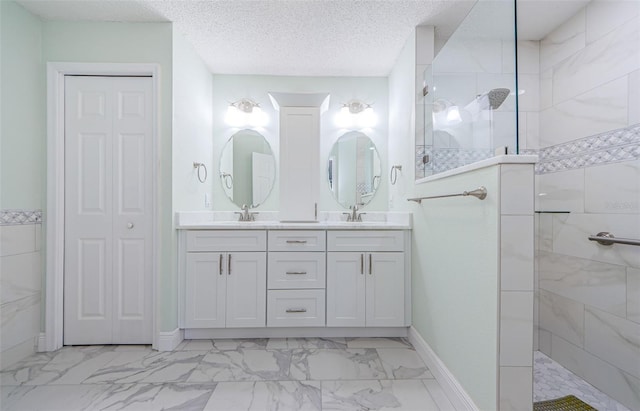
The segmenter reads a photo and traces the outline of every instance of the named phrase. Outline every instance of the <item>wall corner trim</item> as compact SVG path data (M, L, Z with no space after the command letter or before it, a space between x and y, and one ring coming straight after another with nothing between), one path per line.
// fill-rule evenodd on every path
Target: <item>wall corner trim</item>
M184 330L177 328L175 330L167 332L159 332L158 337L158 345L157 347L158 351L172 351L183 341L184 337Z
M454 376L413 326L409 328L408 338L410 342L414 347L444 391L449 399L456 409L460 410L479 411L479 409Z

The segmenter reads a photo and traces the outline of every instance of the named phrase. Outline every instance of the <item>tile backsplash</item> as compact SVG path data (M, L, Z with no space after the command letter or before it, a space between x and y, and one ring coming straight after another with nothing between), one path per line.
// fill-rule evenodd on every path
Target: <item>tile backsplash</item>
M42 223L42 211L40 210L9 209L4 210L0 210L0 225L10 225L29 224L33 224Z

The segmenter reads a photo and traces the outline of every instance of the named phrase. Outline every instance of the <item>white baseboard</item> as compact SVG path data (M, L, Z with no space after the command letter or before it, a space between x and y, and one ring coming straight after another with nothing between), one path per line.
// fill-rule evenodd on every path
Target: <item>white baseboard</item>
M184 333L182 329L175 328L175 330L168 332L160 332L158 338L158 351L172 351L183 341L184 337Z
M479 409L454 376L413 326L409 327L408 339L414 347L444 391L456 410L460 410L479 411Z
M38 335L36 347L37 347L37 352L46 352L47 350L47 346L46 335L43 331Z
M293 338L316 337L324 338L339 337L407 337L408 327L300 327L263 327L259 328L240 328L198 329L184 329L184 338L189 339L244 338Z

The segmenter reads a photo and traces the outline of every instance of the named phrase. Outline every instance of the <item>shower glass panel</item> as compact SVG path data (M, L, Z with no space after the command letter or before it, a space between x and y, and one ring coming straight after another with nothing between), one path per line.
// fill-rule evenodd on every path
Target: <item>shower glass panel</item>
M518 154L516 51L515 1L478 1L436 56L432 65L424 74L424 81L428 88L424 103L425 147L416 147L417 177L429 176L504 153Z

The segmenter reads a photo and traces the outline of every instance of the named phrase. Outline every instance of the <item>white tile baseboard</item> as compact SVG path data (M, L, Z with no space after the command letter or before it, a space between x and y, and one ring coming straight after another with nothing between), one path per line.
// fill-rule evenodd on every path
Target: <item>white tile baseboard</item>
M40 333L37 338L37 343L36 348L37 346L37 352L46 352L47 350L47 346L46 335L44 332L40 332Z
M167 332L160 332L158 338L158 345L157 347L158 351L172 351L183 341L184 337L184 330L177 328L175 330Z
M410 342L416 350L444 391L456 410L462 410L479 411L479 409L454 376L413 326L409 328L408 338Z

